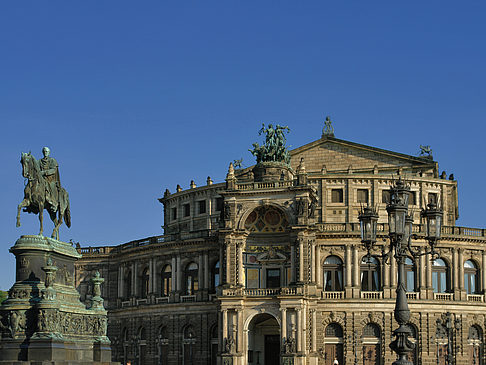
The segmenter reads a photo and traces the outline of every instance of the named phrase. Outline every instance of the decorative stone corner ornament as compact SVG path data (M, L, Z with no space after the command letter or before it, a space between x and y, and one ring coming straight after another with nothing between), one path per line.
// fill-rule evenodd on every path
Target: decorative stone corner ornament
M47 260L46 266L40 267L45 273L45 288L41 292L42 300L53 301L56 299L56 291L53 287L56 277L56 273L58 269L55 265L54 267L51 257L49 256Z
M104 281L104 278L101 278L100 275L99 271L96 271L93 278L91 278L93 296L91 300L91 304L89 308L87 309L98 310L104 310L103 302L104 302L103 298L101 296L101 285Z

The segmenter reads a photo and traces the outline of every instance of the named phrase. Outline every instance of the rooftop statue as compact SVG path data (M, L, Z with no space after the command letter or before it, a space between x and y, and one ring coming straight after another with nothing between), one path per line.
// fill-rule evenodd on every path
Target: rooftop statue
M432 157L432 150L430 146L431 145L420 145L420 156L423 156Z
M51 236L52 238L59 239L59 227L63 223L63 219L69 228L71 225L71 221L69 205L69 196L65 189L61 187L60 179L57 161L50 156L50 149L44 146L43 151L44 157L38 161L30 152L21 154L22 173L23 177L27 179L27 183L24 189L24 198L18 206L17 215L17 227L20 227L20 212L23 207L25 212L39 214L40 228L39 236L43 234L43 210L47 210L55 226Z
M325 136L329 137L334 137L334 129L332 125L332 120L331 122L330 116L327 116L325 120L325 125L323 129L322 135Z
M261 146L257 143L253 143L253 150L248 150L257 158L257 163L264 162L283 162L290 166L290 155L286 146L286 142L285 131L290 132L289 126L281 126L277 124L274 128L270 123L266 129L264 123L258 134L266 133L265 144Z

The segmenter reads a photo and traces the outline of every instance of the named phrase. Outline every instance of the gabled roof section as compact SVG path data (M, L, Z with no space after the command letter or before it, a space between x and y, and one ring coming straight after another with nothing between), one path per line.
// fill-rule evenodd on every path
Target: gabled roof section
M369 146L339 139L331 136L323 136L322 138L295 149L291 151L292 160L291 164L294 169L303 157L305 162L306 169L310 172L320 171L324 170L328 172L343 172L347 170L360 171L372 170L377 167L379 171L382 170L389 170L393 168L410 168L414 170L428 170L433 169L435 173L438 169L438 164L430 157L418 157Z

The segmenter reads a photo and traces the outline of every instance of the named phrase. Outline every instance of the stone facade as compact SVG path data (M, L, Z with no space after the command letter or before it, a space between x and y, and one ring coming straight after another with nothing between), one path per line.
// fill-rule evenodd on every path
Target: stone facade
M445 354L452 354L456 364L482 364L486 306L484 295L486 280L486 230L454 226L458 215L457 181L439 173L438 164L430 156L415 157L349 142L324 134L319 140L291 151L292 166L265 163L245 169L230 168L225 182L214 185L209 177L206 185L165 193L160 200L164 207L164 235L131 242L112 247L87 247L77 249L84 257L77 263L75 281L83 299L89 300L91 295L86 282L97 269L106 280L102 293L109 313L108 334L111 341L114 361L148 364L332 364L337 357L340 364L390 364L395 358L389 347L396 324L392 316L397 284L397 268L394 260L386 261L379 257L388 249L386 203L393 176L404 176L412 187L411 206L414 210L414 246L423 253L427 248L423 223L420 219L420 208L431 200L441 203L444 213L443 235L439 243L440 259L432 261L428 254L409 260L406 268L407 294L412 315L410 326L416 346L412 361L417 364L445 364ZM364 259L366 252L360 241L360 229L357 216L359 207L368 204L376 206L379 212L379 240L370 262Z

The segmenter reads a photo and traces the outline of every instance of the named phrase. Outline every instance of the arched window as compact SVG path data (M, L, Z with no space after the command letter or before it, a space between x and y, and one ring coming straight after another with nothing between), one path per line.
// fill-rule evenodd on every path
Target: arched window
M332 322L325 329L325 352L327 356L328 361L326 363L332 364L336 358L340 364L344 364L343 349L344 338L343 333L343 328L338 323Z
M448 271L448 267L445 261L439 258L433 261L432 272L432 281L433 291L436 293L447 293L450 289L449 281L448 279L449 275Z
M140 327L138 331L138 335L136 341L137 341L136 346L137 344L135 351L136 349L135 358L139 361L136 363L140 364L144 364L146 359L146 346L147 344L146 339L147 339L146 335L146 331L144 327Z
M339 257L335 256L330 256L325 259L323 267L323 271L324 275L323 280L323 289L326 291L343 291L343 262Z
M371 323L369 323L364 327L363 332L363 337L380 339L381 337L381 331L377 324Z
M192 365L193 363L194 354L196 339L195 332L192 326L188 325L190 326L186 326L183 332L183 364L186 365Z
M124 278L123 287L124 291L124 295L123 295L125 299L129 299L132 295L131 288L132 290L132 279L131 281L132 275L130 270L128 270L125 275Z
M220 284L220 264L218 260L213 266L211 270L211 293L215 293L216 289Z
M363 329L363 334L362 338L363 346L363 350L362 354L363 358L363 365L377 365L381 364L381 356L382 358L381 349L381 331L378 325L372 323L368 323Z
M380 264L378 260L374 257L370 257L369 260L366 256L362 258L361 267L361 291L381 291L380 268Z
M337 323L333 322L328 325L325 330L325 336L328 337L333 337L338 338L343 337L343 330L341 326Z
M167 328L164 326L159 329L159 334L157 340L156 338L157 352L157 356L159 359L158 364L167 364L168 362L169 344L168 333Z
M142 273L141 278L141 290L140 294L141 298L147 298L149 291L149 269L147 268L145 268Z
M470 327L468 333L468 340L475 341L481 340L482 336L481 334L482 332L480 328L478 326L474 325Z
M196 263L192 262L186 266L185 275L186 291L186 295L193 295L196 290L197 292L198 288L198 266Z
M476 264L471 260L467 260L464 264L464 281L465 289L467 294L476 294L479 292L479 288L478 284L479 282L478 277L479 275L478 270Z
M161 296L164 297L169 296L172 290L172 269L171 265L165 265L161 273Z
M414 263L411 258L407 257L406 257L404 262L405 266L405 287L407 292L413 292L417 291L416 272L416 267Z
M140 327L138 333L139 339L142 340L146 340L146 331L144 327Z

